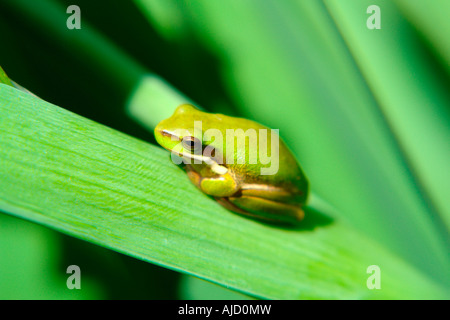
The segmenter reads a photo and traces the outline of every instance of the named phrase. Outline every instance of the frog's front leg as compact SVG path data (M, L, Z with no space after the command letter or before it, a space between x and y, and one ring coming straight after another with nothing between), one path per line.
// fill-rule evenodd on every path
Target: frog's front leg
M225 197L229 197L235 194L239 189L239 187L236 182L234 178L229 174L219 175L215 175L207 177L203 177L202 175L195 171L188 165L187 174L192 183L205 193L211 196L218 198Z
M200 184L200 189L207 194L214 197L218 198L225 197L229 197L233 195L237 192L239 188L235 180L228 174L224 174L226 175L222 175L214 177L210 177L202 178Z

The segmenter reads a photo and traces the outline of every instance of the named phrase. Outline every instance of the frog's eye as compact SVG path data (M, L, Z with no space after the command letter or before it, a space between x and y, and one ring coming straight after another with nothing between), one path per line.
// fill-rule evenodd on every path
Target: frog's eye
M215 157L215 151L216 149L211 145L209 145L205 147L203 151L203 155L206 157Z
M192 136L186 136L185 138L184 136L182 143L184 148L189 151L195 153L202 150L202 145L200 140Z

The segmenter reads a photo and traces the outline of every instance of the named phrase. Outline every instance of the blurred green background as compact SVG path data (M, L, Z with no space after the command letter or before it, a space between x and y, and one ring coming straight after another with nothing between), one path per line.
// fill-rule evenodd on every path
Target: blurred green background
M136 93L149 76L157 75L208 111L246 117L280 130L280 134L295 154L311 181L312 191L335 208L340 219L372 238L437 282L448 288L450 203L447 198L450 187L449 160L450 116L450 37L450 2L442 0L420 1L276 0L177 1L171 0L99 1L30 0L1 0L0 5L0 64L10 77L45 100L93 120L149 142L154 142L153 134L143 119L138 119L132 108ZM4 214L0 218L0 298L45 298L196 299L201 298L236 299L248 297L198 279L133 259ZM83 290L70 291L60 286L66 279L65 269L71 264L79 265L83 273ZM81 8L82 30L68 30L66 7L76 4ZM381 10L381 30L369 30L366 26L368 5L377 4Z

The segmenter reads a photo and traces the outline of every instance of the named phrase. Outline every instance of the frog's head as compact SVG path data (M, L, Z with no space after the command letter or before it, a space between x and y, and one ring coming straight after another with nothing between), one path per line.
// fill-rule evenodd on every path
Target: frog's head
M154 133L155 133L155 137L158 143L169 151L180 152L184 151L190 153L198 151L201 147L201 140L195 137L194 122L195 114L200 111L193 106L188 104L182 104L177 108L172 116L160 122L156 127Z
M157 142L166 149L177 155L190 160L195 159L213 167L213 170L222 173L226 171L226 167L218 166L208 151L208 147L204 145L202 140L203 136L202 125L211 122L211 115L201 111L189 104L182 104L177 108L172 116L167 119L161 121L156 127L154 132ZM211 145L212 150L216 149Z

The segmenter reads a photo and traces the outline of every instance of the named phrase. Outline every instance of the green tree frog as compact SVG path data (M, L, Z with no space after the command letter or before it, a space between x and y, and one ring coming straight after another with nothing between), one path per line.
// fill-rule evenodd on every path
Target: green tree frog
M179 106L171 117L160 122L155 129L155 136L158 143L172 153L172 160L178 164L183 164L189 179L202 191L215 199L224 207L236 213L274 222L289 223L296 223L302 220L304 216L303 206L306 201L308 193L308 181L299 165L290 151L279 137L276 130L272 130L254 121L218 114L204 113L188 103Z

